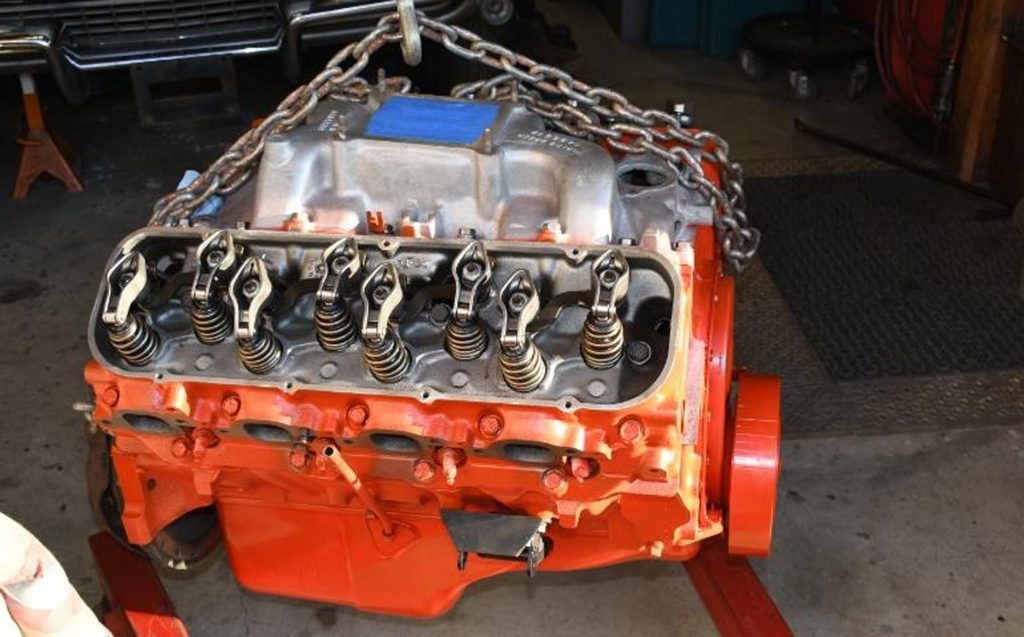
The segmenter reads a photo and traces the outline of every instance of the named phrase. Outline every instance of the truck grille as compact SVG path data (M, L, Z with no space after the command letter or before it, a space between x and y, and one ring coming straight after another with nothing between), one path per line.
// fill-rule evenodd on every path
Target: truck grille
M137 52L174 52L272 42L280 32L282 19L278 2L274 0L152 0L115 2L95 0L64 2L35 2L20 0L0 2L0 24L21 27L48 24L60 29L62 43L69 52L82 59L114 57Z

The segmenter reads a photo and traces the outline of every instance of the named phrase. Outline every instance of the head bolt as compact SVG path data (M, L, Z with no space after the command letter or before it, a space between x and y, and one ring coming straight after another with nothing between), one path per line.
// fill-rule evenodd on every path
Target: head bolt
M451 448L443 448L440 453L440 457L442 465L442 469L446 483L450 486L454 485L457 475L458 464L464 459L462 453L459 449Z
M560 469L549 469L542 474L542 483L547 490L552 491L559 491L566 483L566 476Z
M572 474L577 480L582 481L591 477L594 473L594 464L591 459L579 457L573 457L570 461L570 466Z
M196 429L192 435L193 444L192 449L192 455L198 459L205 457L209 448L215 447L219 442L218 436L208 429Z
M619 435L622 440L628 444L634 444L640 441L644 434L644 427L640 420L633 418L628 418L620 423L619 428Z
M353 427L358 428L363 426L369 418L369 410L365 406L356 404L350 407L347 411L347 422Z
M289 463L292 468L300 470L307 466L309 457L307 447L300 445L292 449L289 455Z
M182 437L178 437L172 442L170 450L172 455L176 458L183 458L189 452L189 444L186 438Z
M500 434L503 429L503 422L500 416L489 414L480 418L478 425L479 432L483 437L490 438L495 438Z
M416 480L420 482L429 482L434 476L436 471L434 463L428 459L422 458L417 460L416 460L413 466L413 475Z
M108 406L113 407L119 401L120 395L119 391L115 385L109 385L102 391L101 398L102 402Z
M221 404L221 409L224 414L230 417L233 417L239 413L241 405L240 399L237 395L229 394L222 399Z

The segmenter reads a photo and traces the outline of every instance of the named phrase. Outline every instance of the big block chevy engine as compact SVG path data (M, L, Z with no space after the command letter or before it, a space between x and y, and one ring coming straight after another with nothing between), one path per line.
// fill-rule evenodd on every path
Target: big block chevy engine
M595 88L456 28L421 17L417 31L498 69L496 78L456 88L453 97L412 96L406 80L382 78L373 85L356 75L383 43L411 37L396 13L339 55L324 72L246 134L196 181L160 201L152 224L121 241L109 261L88 330L94 360L85 371L97 399L91 417L103 443L91 475L96 507L119 536L177 570L195 567L222 541L239 582L253 590L412 616L433 616L447 611L474 580L507 572L579 569L638 559L684 560L694 556L702 541L724 533L730 552L761 555L769 549L778 465L779 400L777 379L733 371L731 350L734 285L722 269L750 258L757 237L745 226L737 170L717 136L685 129L662 111L642 111L611 90Z

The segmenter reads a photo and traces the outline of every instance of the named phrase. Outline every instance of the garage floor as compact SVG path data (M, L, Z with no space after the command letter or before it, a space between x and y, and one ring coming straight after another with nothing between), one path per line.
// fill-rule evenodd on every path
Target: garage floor
M740 278L737 345L739 363L784 376L787 437L783 445L784 466L773 556L755 565L796 634L1014 635L1024 633L1024 551L1020 546L1020 524L1024 510L1024 369L840 382L831 381L762 263L757 263ZM140 130L125 77L122 86L77 111L55 98L49 100L51 124L77 146L85 194L69 195L53 182L40 182L25 203L0 198L0 334L0 403L8 415L0 429L0 509L23 522L52 548L88 601L101 596L84 541L94 527L85 497L82 418L70 410L71 403L89 398L79 370L88 357L84 324L113 242L146 221L153 200L174 186L183 169L203 167L239 130L240 124ZM588 635L713 634L713 628L678 564L649 562L581 573L501 577L472 587L451 615L425 624L249 594L238 589L223 558L194 580L166 582L181 614L194 635L478 635L582 633ZM787 101L782 71L757 86L743 82L734 63L674 51L654 52L618 44L603 21L581 0L540 3L551 21L571 24L580 55L572 70L655 107L670 97L693 102L698 124L724 134L753 177L872 169L879 165L801 136L790 125L794 115L910 157L915 153L879 113L878 97L846 101L841 75L823 77L823 99L802 107ZM269 109L286 85L265 81L254 86L242 79L248 120ZM13 137L15 82L4 79L0 140ZM16 160L13 144L0 147L0 176L8 189Z

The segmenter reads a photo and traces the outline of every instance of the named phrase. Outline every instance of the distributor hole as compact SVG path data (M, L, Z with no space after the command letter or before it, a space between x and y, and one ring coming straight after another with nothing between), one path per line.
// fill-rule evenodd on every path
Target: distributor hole
M619 180L621 184L632 189L656 188L664 186L671 182L672 176L664 169L653 165L643 164L633 164L621 168L618 175Z

